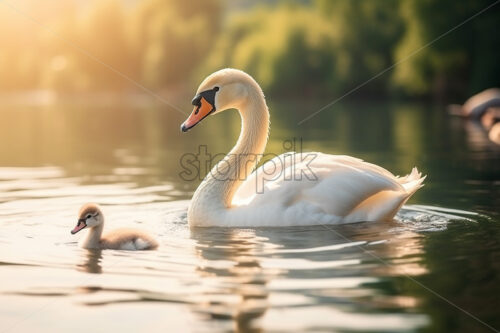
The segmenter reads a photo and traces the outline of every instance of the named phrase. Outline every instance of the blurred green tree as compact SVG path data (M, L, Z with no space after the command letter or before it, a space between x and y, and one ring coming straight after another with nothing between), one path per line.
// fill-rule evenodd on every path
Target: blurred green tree
M203 62L215 41L219 30L222 11L221 1L215 0L179 1L169 0L149 0L140 4L136 11L135 22L136 26L133 43L134 47L137 51L138 67L144 83L151 87L160 87L178 84L186 80L194 70Z
M399 14L399 7L400 1L396 0L375 1L369 0L359 0L355 1L345 0L317 0L316 5L325 16L330 18L332 23L331 28L336 31L337 39L335 48L332 52L336 59L335 81L337 81L337 89L348 90L352 89L378 74L393 64L393 49L402 36L403 21ZM363 94L388 94L391 77L388 73L376 78L376 83L366 85L362 89Z
M204 75L216 69L224 67L235 67L246 71L255 77L266 91L270 93L292 93L299 90L315 94L328 91L332 84L333 59L332 46L335 42L335 34L328 20L320 15L314 8L308 8L286 5L281 5L274 8L262 7L232 17L216 45L200 75Z
M7 7L0 6L0 90L49 88L59 91L123 91L131 88L132 84L106 67L110 66L153 90L181 88L222 67L235 67L247 71L257 79L268 94L339 95L356 87L398 62L396 67L360 89L357 93L374 97L397 93L412 97L459 95L461 99L486 88L500 85L500 35L495 32L499 29L500 5L494 6L436 42L412 55L417 50L494 2L489 0L459 2L450 0L324 0L287 2L275 0L258 5L248 1L229 3L222 0L144 0L137 2L126 2L122 0L95 0L89 3L55 2L49 5L27 0L33 16L50 25L50 30L42 28L36 29Z
M390 0L382 3L365 0L354 1L342 0L340 1L319 1L312 7L283 4L276 7L261 7L234 17L225 30L207 64L206 72L215 68L231 66L243 69L254 75L269 93L282 93L300 91L312 94L329 94L353 88L392 64L392 49L402 34L402 21L398 16L398 6L396 0ZM385 75L377 84L366 87L364 92L382 94L388 91L390 75Z
M491 8L419 52L410 58L402 62L395 70L393 80L395 86L410 95L433 95L437 96L450 95L468 96L490 87L500 85L500 62L498 61L500 52L500 35L496 32L500 27L500 4ZM487 0L470 1L434 0L405 0L401 6L401 14L405 22L405 33L401 41L395 49L395 60L399 61L433 40L471 17L494 2Z

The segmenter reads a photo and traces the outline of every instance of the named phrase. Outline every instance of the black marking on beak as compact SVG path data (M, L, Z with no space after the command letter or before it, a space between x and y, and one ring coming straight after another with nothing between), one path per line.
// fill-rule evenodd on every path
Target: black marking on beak
M213 106L213 111L211 112L215 111L215 96L217 91L219 91L219 87L214 87L213 89L207 90L204 91L199 93L194 97L192 101L192 105L197 106L197 109L195 110L195 114L197 114L201 106L201 98L203 98Z
M186 132L195 126L199 123L205 118L216 111L215 102L215 98L216 94L219 90L219 87L214 87L214 88L200 92L193 98L192 103L195 107L194 111L188 119L189 120L193 115L197 115L202 107L206 108L206 104L204 106L202 99L206 103L208 103L211 108L208 113L204 114L202 118L198 120L190 126L186 125L187 120L182 124L180 128L182 132Z

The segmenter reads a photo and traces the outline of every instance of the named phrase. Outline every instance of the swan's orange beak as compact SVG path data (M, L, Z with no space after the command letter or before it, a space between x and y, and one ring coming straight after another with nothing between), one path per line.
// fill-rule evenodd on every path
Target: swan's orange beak
M201 92L193 98L192 103L195 106L191 114L185 122L181 126L182 132L186 132L200 122L206 117L212 113L216 111L215 102L215 95L219 88L215 86L215 88Z
M181 126L181 131L185 132L193 127L197 124L212 112L215 110L215 107L211 104L204 98L202 97L199 105L195 106L191 114L185 122Z
M72 229L71 234L75 234L86 227L86 221L83 219L79 219L77 224L73 230Z

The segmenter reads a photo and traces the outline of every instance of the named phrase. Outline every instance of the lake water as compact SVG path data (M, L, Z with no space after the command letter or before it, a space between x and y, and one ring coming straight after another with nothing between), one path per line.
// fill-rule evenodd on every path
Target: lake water
M272 127L267 153L281 153L288 149L353 155L380 165L398 174L407 174L415 164L427 176L426 185L415 194L393 222L309 227L245 229L188 229L186 218L187 204L200 179L182 179L180 161L184 153L196 153L201 143L218 159L231 148L239 132L238 116L234 112L211 117L188 133L180 134L179 126L186 116L165 106L128 103L21 105L5 104L0 107L0 332L172 331L215 332L309 331L370 332L487 332L500 328L500 151L476 125L446 116L442 107L419 105L362 104L336 105L301 125L296 124L324 104L317 101L304 102L270 102ZM76 244L84 232L71 236L79 206L88 201L100 203L107 218L107 228L130 226L150 231L160 241L160 250L144 252L81 250Z

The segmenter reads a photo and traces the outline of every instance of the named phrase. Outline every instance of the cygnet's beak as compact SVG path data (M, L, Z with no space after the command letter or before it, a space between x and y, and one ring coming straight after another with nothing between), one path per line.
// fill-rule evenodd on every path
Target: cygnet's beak
M79 219L77 224L73 230L72 229L71 234L75 234L86 227L87 227L87 225L85 219Z
M216 92L220 89L216 86L215 88L201 92L194 97L192 101L194 108L191 114L185 122L181 126L181 131L185 132L192 128L202 120L209 115L216 111L215 102L215 98Z

